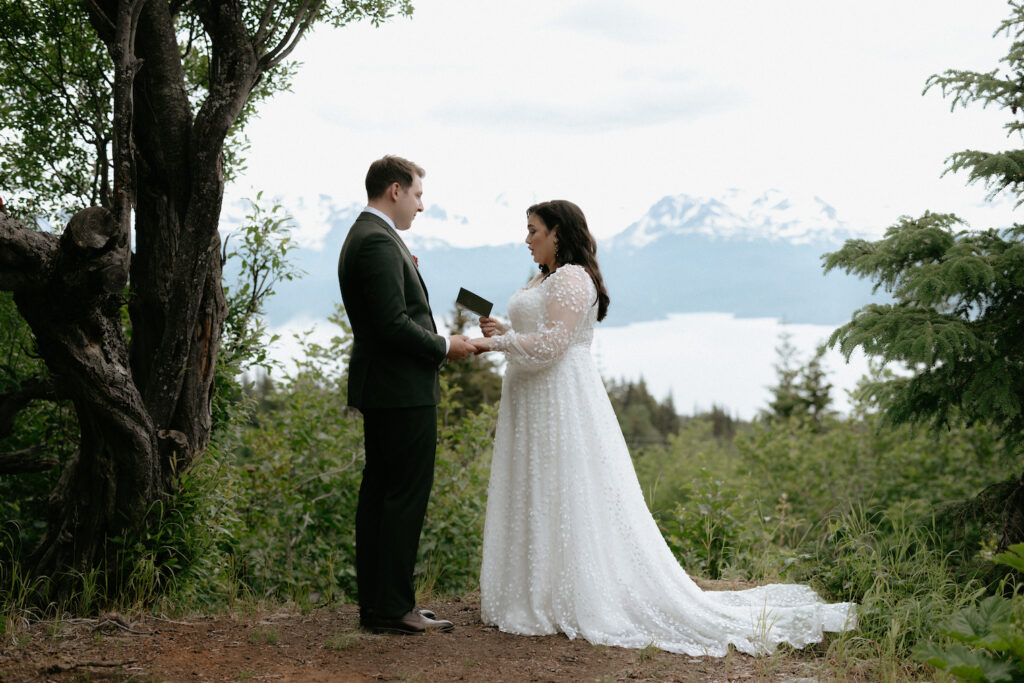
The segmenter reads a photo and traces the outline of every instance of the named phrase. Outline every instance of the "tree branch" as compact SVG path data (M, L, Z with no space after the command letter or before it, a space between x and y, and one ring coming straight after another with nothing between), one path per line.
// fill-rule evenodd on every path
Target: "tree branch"
M90 16L90 22L103 42L108 45L113 41L116 27L115 21L117 10L117 4L116 0L88 0L87 6L87 10Z
M64 298L72 295L73 300L114 293L122 289L127 280L130 256L127 233L119 229L110 212L102 207L90 207L75 214L61 236L29 229L5 213L0 211L0 289L9 291L46 290L55 295L52 304L57 307L70 303Z
M120 228L127 236L130 230L132 209L135 203L134 155L132 145L132 136L134 125L133 97L134 79L142 63L135 56L135 39L139 20L146 0L119 0L117 22L114 39L109 45L115 72L114 83L114 120L118 123L113 130L113 152L114 176L113 213ZM125 238L125 249L129 248Z
M0 475L7 474L18 474L39 472L48 470L59 464L58 459L52 456L39 456L47 449L43 446L37 445L28 448L6 453L0 453Z
M261 71L266 71L280 64L293 51L311 25L323 5L323 0L305 0L302 7L296 13L294 19L288 30L276 46L260 58L262 68Z
M111 85L115 100L114 119L123 130L114 130L114 137L122 135L122 140L114 144L126 152L131 150L141 169L148 168L161 177L174 178L187 175L187 149L181 142L188 139L192 116L173 20L166 2L153 1L123 0L124 8L112 0L89 0L90 22L107 47L113 66L114 81ZM126 67L131 67L131 92L133 107L130 120L117 118L125 113L123 103L118 107L117 92L125 90ZM124 169L115 151L112 162L116 185L118 175L123 183L135 172ZM135 147L124 146L126 133ZM142 224L136 228L144 231L149 226ZM168 198L173 202L179 201L178 196ZM115 25L121 11L125 14ZM115 214L119 214L114 197ZM146 65L139 71L140 63Z
M214 150L220 155L227 133L238 117L259 74L259 62L242 15L241 2L225 0L221 2L195 3L195 8L210 39L211 47L208 94L197 115L193 128L194 135L193 144L198 157L202 157L205 150Z
M271 20L274 18L274 11L277 5L277 0L268 0L262 14L260 20L257 30L253 37L253 46L259 51L260 47L274 29L270 27Z
M0 290L15 291L29 287L39 287L47 280L57 253L58 239L55 235L30 229L19 221L11 217L4 211L0 211Z
M33 377L22 382L17 390L0 394L0 438L8 436L12 431L15 417L30 401L43 399L48 400L57 400L58 396L54 384L49 380L44 380L38 377Z
M57 274L60 282L54 281L53 285L68 293L74 293L78 300L118 293L127 283L130 258L127 229L119 223L111 212L101 207L90 207L75 214L60 238Z

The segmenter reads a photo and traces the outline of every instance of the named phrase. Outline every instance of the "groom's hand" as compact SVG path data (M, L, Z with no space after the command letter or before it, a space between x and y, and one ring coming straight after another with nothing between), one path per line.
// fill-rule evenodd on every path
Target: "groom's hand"
M449 338L450 343L447 358L448 361L456 361L476 352L476 347L469 343L468 338L464 335L451 335Z

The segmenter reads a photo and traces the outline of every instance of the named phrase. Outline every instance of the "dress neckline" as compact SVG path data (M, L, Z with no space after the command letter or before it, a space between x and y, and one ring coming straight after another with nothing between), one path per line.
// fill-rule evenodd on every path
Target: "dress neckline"
M526 285L521 288L521 291L530 291L536 289L544 283L548 278L541 274L536 276Z
M552 276L556 274L560 270L568 266L575 265L575 264L569 263L560 265L556 270L546 274L542 273L535 277L523 287L522 286L521 291L530 291L538 288Z

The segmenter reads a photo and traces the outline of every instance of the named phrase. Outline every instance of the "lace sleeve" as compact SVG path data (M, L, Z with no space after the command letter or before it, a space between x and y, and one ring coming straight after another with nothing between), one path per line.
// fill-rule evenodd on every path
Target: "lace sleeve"
M590 276L582 266L569 264L561 267L551 274L545 294L545 315L537 332L520 334L511 328L503 334L492 338L491 348L505 353L509 360L533 369L541 369L559 360L569 347L579 325L594 302L593 287Z

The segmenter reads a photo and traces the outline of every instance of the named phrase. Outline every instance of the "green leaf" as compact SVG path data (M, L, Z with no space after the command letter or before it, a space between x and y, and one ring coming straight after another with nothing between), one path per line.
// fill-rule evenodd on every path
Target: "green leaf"
M995 683L1004 681L1011 682L1017 680L1016 667L1010 662L994 658L986 654L972 650L962 645L955 644L943 649L929 642L915 648L914 653L917 658L938 669L946 671L964 681L983 683L988 682Z
M1009 644L992 630L995 626L1013 622L1013 607L1011 602L999 596L990 596L976 605L961 610L952 616L943 632L960 642L996 650L1007 648Z
M1006 552L995 555L993 559L996 563L1005 565L1020 571L1024 571L1024 543L1009 546Z

